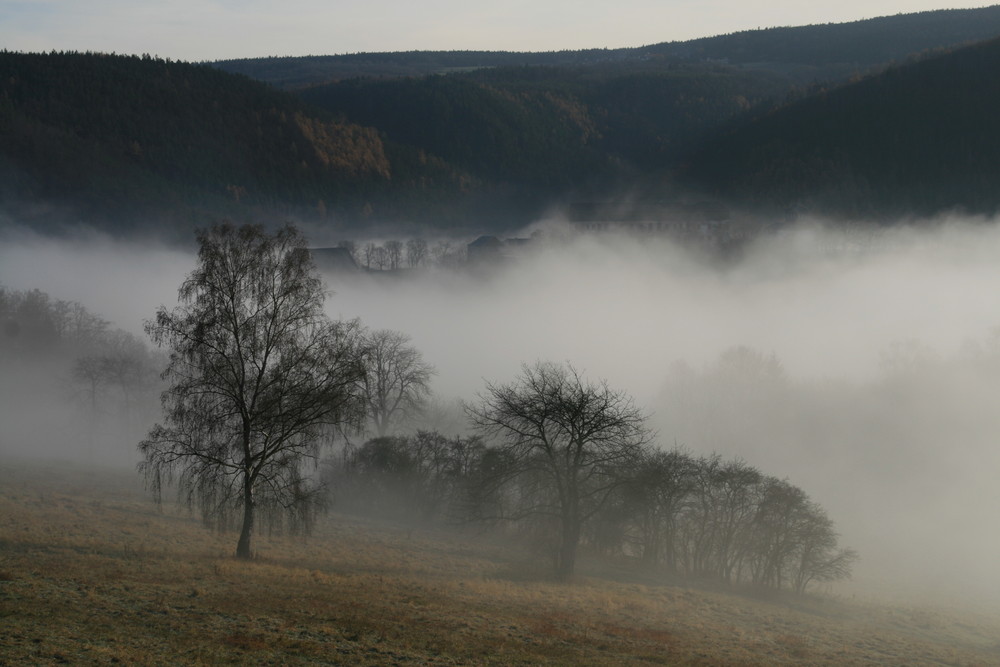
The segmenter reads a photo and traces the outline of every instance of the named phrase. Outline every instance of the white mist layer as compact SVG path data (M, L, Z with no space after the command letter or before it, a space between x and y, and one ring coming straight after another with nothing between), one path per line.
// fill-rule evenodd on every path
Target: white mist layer
M102 235L89 234L75 241L60 241L20 231L0 235L0 286L14 290L40 289L53 299L79 302L91 312L111 322L114 326L136 334L143 334L143 321L152 318L159 304L171 307L176 303L178 287L185 276L195 268L195 253L171 248L155 240L145 242L113 240Z
M995 225L951 225L931 231L894 231L878 235L827 233L812 227L759 241L737 262L723 265L699 259L663 241L587 237L552 246L501 270L486 281L445 275L408 282L335 282L330 312L342 316L360 316L368 325L405 330L438 370L437 393L467 397L482 390L484 380L507 382L517 374L521 363L541 359L571 362L588 374L629 392L652 413L662 446L682 445L694 453L741 457L767 474L789 478L829 511L845 543L863 554L855 573L867 588L889 580L913 593L988 598L1000 594L1000 578L995 573L1000 543L988 519L1000 502L994 478L1000 470L1000 412L992 404L1000 395L1000 378L973 377L957 360L971 344L986 341L1000 320L1000 232ZM738 345L777 357L787 374L780 392L753 386L741 393L703 380L693 409L678 408L669 391L679 361L697 377L706 375L721 353ZM893 364L919 363L924 357L940 362L921 376L886 377Z
M959 227L922 235L906 232L888 233L856 251L838 251L842 239L808 229L759 242L735 265L720 266L695 258L664 241L590 237L551 246L496 273L487 282L462 276L440 275L410 282L392 281L371 285L331 278L330 313L344 317L360 316L368 325L405 330L439 370L438 393L465 395L482 387L482 379L504 380L513 376L521 363L539 359L566 360L647 402L658 392L673 361L682 360L696 367L710 361L729 346L746 345L777 356L792 375L799 377L870 378L877 372L880 353L892 343L915 338L934 349L949 350L1000 325L1000 313L994 291L1000 284L1000 232L994 227Z
M360 317L368 327L403 330L439 372L433 386L439 399L472 398L487 382L513 380L521 364L537 360L570 361L592 379L605 378L651 412L663 447L681 444L693 453L741 457L767 474L789 479L827 509L842 535L842 545L856 547L863 558L856 568L857 580L872 588L885 581L920 592L1000 598L1000 539L992 521L1000 504L1000 409L1000 347L989 337L1000 321L1000 228L983 222L941 225L932 230L842 233L806 228L759 240L737 260L716 263L659 239L592 237L554 242L483 276L431 271L411 278L326 277L333 292L326 309L335 317ZM151 245L96 241L67 244L27 237L0 240L0 285L14 289L39 288L58 299L76 300L125 329L137 332L160 304L173 306L181 279L195 266L194 254ZM779 360L785 376L771 384L749 374L727 381L717 368L720 353L742 345ZM7 438L28 431L5 426Z

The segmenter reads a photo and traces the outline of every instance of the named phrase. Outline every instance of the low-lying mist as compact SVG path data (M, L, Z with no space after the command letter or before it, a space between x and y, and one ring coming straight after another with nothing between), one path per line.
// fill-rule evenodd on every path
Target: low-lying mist
M578 236L550 232L495 266L460 271L424 270L387 275L328 275L330 315L406 332L438 372L433 386L438 400L471 399L487 382L512 380L522 363L538 360L569 361L587 374L631 393L650 414L662 447L682 446L693 453L741 457L770 476L787 477L827 510L848 545L862 554L854 573L859 590L905 586L907 592L990 599L1000 594L1000 538L991 520L1000 504L1000 411L995 407L1000 391L1000 228L991 222L954 220L923 228L828 230L811 224L763 237L728 257L684 248L660 237ZM39 288L58 298L77 300L125 330L137 332L160 304L173 305L180 280L194 267L194 254L162 246L89 239L70 243L22 235L0 239L0 285L13 289ZM2 417L2 446L10 452L31 426L8 411Z

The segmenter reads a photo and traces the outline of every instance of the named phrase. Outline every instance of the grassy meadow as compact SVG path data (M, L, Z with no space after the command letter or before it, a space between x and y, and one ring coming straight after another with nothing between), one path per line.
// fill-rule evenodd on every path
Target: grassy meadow
M1000 665L1000 616L927 607L907 607L824 596L760 595L672 579L661 573L641 573L624 564L584 562L574 582L560 583L548 579L544 559L478 534L456 535L387 523L369 524L335 513L324 518L311 538L260 535L255 561L234 560L235 535L215 535L182 508L167 503L159 509L144 492L134 471L102 471L73 465L0 459L0 665L120 664L569 665L651 664L708 665Z

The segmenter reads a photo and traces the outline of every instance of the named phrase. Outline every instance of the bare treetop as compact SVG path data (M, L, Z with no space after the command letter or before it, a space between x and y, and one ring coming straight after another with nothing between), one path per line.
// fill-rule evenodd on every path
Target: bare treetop
M653 437L645 425L646 417L636 406L628 394L610 389L605 381L595 383L586 382L574 367L542 362L532 366L522 365L522 374L515 382L503 385L489 384L481 404L470 408L468 412L474 423L481 431L503 440L508 447L520 454L543 453L552 455L552 465L566 461L585 465L609 462L628 457Z

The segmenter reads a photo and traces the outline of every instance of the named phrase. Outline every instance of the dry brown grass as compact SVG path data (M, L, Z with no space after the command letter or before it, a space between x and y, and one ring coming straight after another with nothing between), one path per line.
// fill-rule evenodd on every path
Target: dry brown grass
M553 582L524 554L485 540L362 523L335 514L324 521L313 538L262 537L257 546L262 557L247 563L230 558L235 538L212 534L184 512L168 505L162 512L145 496L133 474L0 460L0 664L160 664L533 665L681 664L686 665L864 664L877 665L1000 665L1000 622L997 618L885 606L852 604L827 598L753 597L679 583L625 569L581 576L569 584Z

